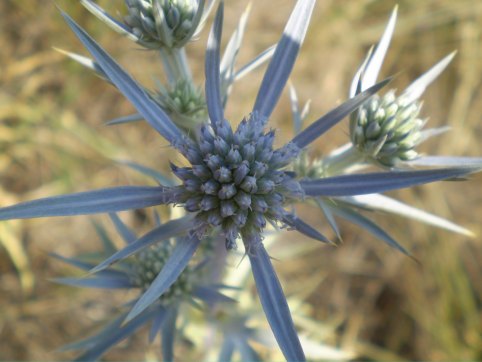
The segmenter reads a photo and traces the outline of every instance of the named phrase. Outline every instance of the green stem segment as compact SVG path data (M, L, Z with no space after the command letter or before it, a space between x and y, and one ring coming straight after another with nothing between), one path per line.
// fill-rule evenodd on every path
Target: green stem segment
M323 161L323 171L325 177L327 177L341 174L349 168L354 166L365 162L365 156L354 147L350 146L345 150L335 155L330 156L326 157Z
M160 48L160 54L169 83L174 86L178 81L182 80L186 80L192 82L192 78L191 71L189 66L184 48Z

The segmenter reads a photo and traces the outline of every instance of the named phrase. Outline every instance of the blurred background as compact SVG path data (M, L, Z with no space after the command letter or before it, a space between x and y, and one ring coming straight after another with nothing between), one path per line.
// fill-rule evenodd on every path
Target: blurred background
M415 255L420 265L348 223L341 222L343 244L336 248L319 244L293 259L272 253L287 295L300 295L309 307L308 316L335 331L325 343L354 351L357 360L482 360L482 176L472 176L468 182L440 183L391 194L403 201L452 220L477 233L472 239L387 215L373 215L374 219ZM55 4L72 16L145 85L152 87L154 78L164 79L156 53L144 51L109 30L75 1L5 0L0 2L0 206L34 198L110 186L151 182L112 160L134 160L157 169L166 168L166 143L145 124L106 127L103 122L133 112L132 106L108 84L53 49L55 47L87 55L63 21ZM55 349L92 331L93 325L119 305L119 296L56 285L48 279L73 274L72 270L49 256L50 251L72 257L78 252L94 250L98 244L91 220L107 224L107 219L101 216L0 222L0 360L66 360L73 356ZM424 95L423 116L430 116L429 126L449 125L453 130L424 144L422 150L435 155L482 156L482 2L477 0L403 0L399 3L399 19L381 76L398 74L391 85L401 90L448 53L458 49L456 59ZM301 102L312 101L309 123L347 98L350 81L370 45L378 40L396 2L376 0L324 0L317 3L309 32L291 78ZM294 1L254 1L240 60L240 65L278 40ZM237 84L227 107L227 116L234 124L250 111L263 70L259 70ZM312 154L323 155L348 141L348 122L343 122L314 144ZM106 355L106 360L138 360L146 349L146 336L142 334ZM291 135L289 98L284 94L270 122L284 141ZM196 77L202 86L206 32L187 48ZM225 41L248 1L226 0ZM125 215L140 232L147 227L146 215L142 211ZM116 15L116 7L123 11L123 1L98 1ZM319 220L318 227L330 237L330 228Z

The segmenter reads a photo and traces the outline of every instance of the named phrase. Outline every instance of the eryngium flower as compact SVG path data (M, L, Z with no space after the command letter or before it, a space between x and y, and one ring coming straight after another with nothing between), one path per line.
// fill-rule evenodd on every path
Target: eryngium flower
M300 149L296 145L289 143L280 149L273 150L274 131L263 132L266 119L255 112L247 119L243 120L234 133L227 121L223 121L212 133L206 125L202 127L197 144L191 143L184 151L191 163L191 167L180 168L172 165L172 170L183 182L183 186L175 202L182 203L187 211L196 213L194 229L200 238L212 228L220 227L221 232L225 235L227 249L234 249L236 239L240 236L252 246L261 240L261 234L267 222L282 222L287 213L284 209L284 205L291 200L303 197L303 191L292 173L283 170L298 154Z
M350 121L350 135L352 143L361 153L387 167L392 167L401 161L408 161L414 159L418 154L413 148L423 140L421 130L427 121L418 117L421 107L421 103L417 101L409 102L405 97L396 97L395 92L391 91L381 97L376 95L359 108Z

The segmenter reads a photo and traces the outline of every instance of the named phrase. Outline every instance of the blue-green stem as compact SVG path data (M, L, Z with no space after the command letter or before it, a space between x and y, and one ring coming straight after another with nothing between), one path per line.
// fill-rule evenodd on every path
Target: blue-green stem
M189 66L184 48L161 48L160 51L161 58L163 63L167 78L169 83L173 86L180 80L186 80L192 82L192 78L191 71Z
M343 173L350 168L358 165L364 164L366 160L364 155L354 147L352 145L341 152L334 155L329 156L323 159L323 175L326 177L338 175Z

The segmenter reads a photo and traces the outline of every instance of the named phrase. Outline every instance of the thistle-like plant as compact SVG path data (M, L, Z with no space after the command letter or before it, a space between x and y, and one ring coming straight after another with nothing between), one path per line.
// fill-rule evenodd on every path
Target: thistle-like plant
M181 204L186 211L186 215L158 226L111 256L90 271L99 272L152 244L177 236L177 242L169 258L143 295L136 301L124 322L130 323L141 315L166 293L188 265L202 241L209 240L208 236L222 236L228 248L234 248L238 239L242 240L251 265L261 303L275 337L286 359L300 361L305 359L281 286L263 242L263 231L268 223L289 227L320 241L328 241L323 235L295 215L292 208L293 203L316 200L320 197L344 197L382 192L445 179L455 179L479 170L480 166L465 166L434 169L353 174L313 179L305 179L288 168L310 144L334 125L353 112L389 81L384 81L366 89L311 124L280 148L273 147L274 132L265 130L293 67L308 26L315 0L298 0L265 73L253 107L242 122L234 130L224 116L224 99L222 90L220 44L223 19L223 2L218 9L207 45L205 73L206 77L205 90L209 119L192 139L175 124L145 90L120 67L87 33L65 14L66 21L94 58L103 75L127 97L151 126L185 157L190 165L184 168L172 166L173 171L182 181L180 185L151 187L133 186L117 187L54 197L32 201L0 209L0 219L24 218L114 212L168 204Z

